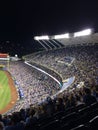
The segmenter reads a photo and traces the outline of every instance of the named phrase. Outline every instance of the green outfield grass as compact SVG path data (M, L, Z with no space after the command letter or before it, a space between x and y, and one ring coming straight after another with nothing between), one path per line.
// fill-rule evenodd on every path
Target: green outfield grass
M9 103L11 99L11 93L10 88L8 82L8 78L4 71L0 70L0 110L3 110L7 105Z

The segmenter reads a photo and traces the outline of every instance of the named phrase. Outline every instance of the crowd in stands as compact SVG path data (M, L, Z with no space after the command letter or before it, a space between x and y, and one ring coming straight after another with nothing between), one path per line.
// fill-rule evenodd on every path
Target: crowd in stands
M98 85L97 85L92 88L91 86L78 88L71 92L65 91L64 92L53 99L52 98L48 96L45 101L40 104L32 105L30 105L30 107L26 109L22 108L20 111L14 112L10 114L4 115L0 115L0 127L5 128L4 130L33 130L31 129L37 130L41 129L42 130L53 128L55 126L57 130L64 129L70 130L70 129L82 124L85 124L86 122L87 127L90 127L91 129L90 123L92 119L96 117L98 119L96 116L98 115L98 101L97 103L98 97ZM92 126L93 128L95 127L93 126Z
M60 74L64 80L72 76L76 76L76 78L77 82L90 80L91 78L95 80L95 82L98 82L98 70L97 72L98 66L98 44L89 44L91 45L86 45L84 46L80 45L76 46L74 45L69 47L68 45L66 48L65 48L52 51L48 51L40 53L37 53L37 54L33 56L33 53L29 58L29 54L26 58L32 62L32 63L35 62L39 64L43 65L53 70L54 70ZM69 56L74 58L74 60L70 66L67 66L63 63L57 62L63 57L69 57Z
M58 130L62 129L62 130L66 129L67 130L71 129L75 130L75 127L79 126L80 130L82 128L88 130L86 129L96 130L95 126L98 129L97 123L98 125L98 91L98 45L96 44L89 45L81 46L83 45L67 47L65 48L52 51L48 51L39 53L32 55L26 57L27 60L34 65L36 65L41 68L42 68L49 73L49 72L55 76L55 78L60 79L61 76L63 81L64 80L73 76L75 76L75 82L70 86L74 88L71 92L69 88L52 98L50 96L54 94L60 90L60 86L53 79L23 63L22 61L16 62L12 62L10 65L10 71L12 75L13 75L20 86L23 90L24 94L24 99L20 101L19 100L11 111L4 115L0 115L0 126L1 130L4 128L6 130L33 130L31 129L38 130L53 129L54 127ZM66 65L63 63L57 62L63 57L71 57L75 58L71 65ZM77 85L82 81L85 83L82 87L78 88ZM52 69L51 70L50 72L48 68ZM58 76L56 75L58 74L56 73L61 74ZM56 71L58 73L53 72Z
M22 108L27 108L31 105L29 104L34 104L39 103L44 100L44 98L50 95L53 95L54 94L60 89L59 84L57 84L54 80L42 73L37 70L34 70L36 69L30 67L24 63L20 61L16 62L11 62L10 65L10 71L13 76L14 76L18 86L19 87L22 89L24 97L23 100L20 101L16 103L15 107L14 107L13 111L16 111L20 109L18 108L24 107Z

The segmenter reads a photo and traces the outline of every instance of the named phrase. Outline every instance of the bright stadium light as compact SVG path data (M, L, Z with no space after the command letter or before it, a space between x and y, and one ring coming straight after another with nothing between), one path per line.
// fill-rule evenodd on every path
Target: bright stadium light
M35 36L34 39L37 40L49 40L49 36L45 35L47 36Z
M74 33L74 37L84 36L89 35L93 32L92 31L91 29L87 29L79 32Z
M55 34L54 39L58 39L69 38L69 33L65 33L67 34L56 35Z

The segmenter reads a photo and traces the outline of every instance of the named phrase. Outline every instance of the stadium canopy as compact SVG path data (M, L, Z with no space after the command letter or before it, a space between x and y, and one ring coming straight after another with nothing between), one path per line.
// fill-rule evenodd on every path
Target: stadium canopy
M51 36L45 35L43 36L35 36L34 39L35 40L38 42L39 42L39 43L44 49L48 51L49 50L55 49L61 47L65 45L61 45L63 44L58 42L57 41L52 39ZM68 37L67 34L66 37ZM65 34L64 33L64 35L65 35Z
M92 34L92 30L90 29L86 29L79 32L75 32L74 34L74 37L77 37L84 36Z
M73 40L71 39L77 37L86 36L92 34L93 30L93 29L88 28L86 29L78 32L72 33L66 33L58 35L49 36L47 35L39 36L35 36L34 39L35 40L46 50L48 51L49 50L60 48L64 47L65 45L65 41L63 42L61 41L64 40L66 40L66 42L70 43L70 40L69 39Z

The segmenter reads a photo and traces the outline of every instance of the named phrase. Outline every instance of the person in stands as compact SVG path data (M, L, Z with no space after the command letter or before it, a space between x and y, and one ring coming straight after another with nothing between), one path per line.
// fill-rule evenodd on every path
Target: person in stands
M91 94L91 90L90 89L85 87L84 90L83 102L87 105L89 105L95 102L97 102L96 98L92 95Z

